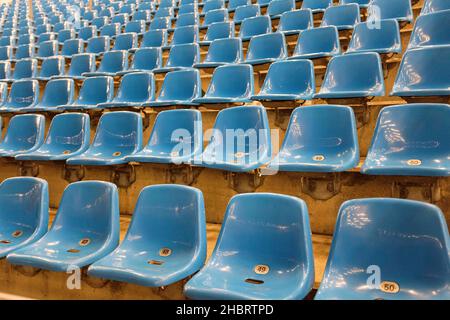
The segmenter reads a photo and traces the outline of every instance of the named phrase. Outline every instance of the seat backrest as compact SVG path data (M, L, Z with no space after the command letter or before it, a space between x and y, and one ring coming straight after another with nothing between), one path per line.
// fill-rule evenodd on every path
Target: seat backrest
M246 60L258 59L267 58L275 58L280 59L285 58L287 54L287 50L285 38L283 34L279 32L265 34L252 37L249 44Z
M303 31L301 37L299 37L296 47L294 51L294 55L298 55L320 53L326 53L332 55L339 54L341 49L340 47L339 36L336 26L329 26L327 27L314 28L308 29Z
M157 47L151 47L147 48L142 48L137 50L134 54L133 61L130 69L141 70L146 70L150 71L154 69L162 66L162 52L161 48Z
M164 17L166 18L154 18L151 23L150 26L150 30L163 29L167 29L170 27L171 19L168 17Z
M372 0L370 4L368 9L369 15L368 20L372 21L384 19L396 19L400 21L413 21L413 14L411 2L410 0Z
M226 9L215 9L217 10L212 10L206 13L204 18L203 25L204 26L208 26L213 23L216 22L225 22L229 20L228 10Z
M255 17L249 18L243 20L240 29L240 37L243 38L249 38L253 36L263 34L270 33L271 31L271 21L269 17L267 16L259 16Z
M180 44L193 43L197 42L199 38L199 34L198 27L196 26L186 26L184 27L179 27L175 28L171 43L171 45L176 45Z
M107 36L101 36L99 37L95 37L91 38L88 40L88 44L86 50L87 53L92 53L97 54L109 51L110 47L110 38Z
M55 40L57 38L57 34L56 34L52 32L47 32L49 33L44 33L38 36L38 43L40 44L46 41L53 40Z
M172 100L176 100L189 101L200 96L201 94L201 83L199 70L195 69L187 69L185 70L175 71L167 73L164 79L160 94L157 100L163 101Z
M0 47L0 61L9 60L13 57L13 47L9 46L4 46L6 47Z
M128 50L137 47L137 34L133 32L131 33L127 33L119 34L115 39L114 46L112 50Z
M126 74L122 77L120 85L116 96L114 101L141 102L146 102L154 99L155 93L155 82L153 74L149 72L134 72L132 73Z
M222 0L209 0L205 2L204 3L203 10L202 12L206 14L208 12L214 10L221 9L225 7L224 1Z
M134 21L128 22L125 26L124 32L127 33L128 33L132 32L140 34L144 32L145 32L146 26L146 24L144 20L136 20L138 21Z
M176 45L172 46L169 55L168 59L165 66L168 67L192 67L195 63L199 62L200 55L199 46L195 42L191 44L184 44Z
M178 16L176 22L176 28L180 28L181 27L198 25L198 21L197 14L195 13L186 13L184 14L178 14Z
M439 45L450 45L450 33L444 30L449 30L450 26L450 10L446 10L430 14L419 16L416 20L415 24L410 40L408 48L409 49L420 47Z
M82 40L86 41L93 37L97 36L97 30L96 26L88 26L80 29L78 33L78 38Z
M295 9L295 0L272 0L271 2L270 0L267 10L267 14L270 16L276 16L280 15L284 13Z
M282 32L289 31L300 31L308 29L313 28L313 17L311 9L301 9L299 10L294 10L285 12L281 15L278 27L278 31Z
M232 22L216 22L218 23L213 23L209 25L204 39L204 41L212 41L218 39L229 38L234 37L234 23Z
M239 63L241 60L243 55L242 42L240 38L226 38L212 41L209 47L208 53L205 59L205 62L210 62L233 63Z
M50 41L45 41L41 43L40 43L37 56L42 58L44 57L48 57L56 55L58 52L58 42L55 40L48 40Z
M149 47L159 47L167 45L167 31L162 29L157 29L159 30L150 30L144 33L143 35L142 42L140 47L142 48Z
M70 65L67 75L72 76L80 76L84 73L87 72L91 72L95 71L95 57L93 54L87 53L80 53L82 54L77 54L72 56L71 64Z
M251 4L243 6L237 7L234 13L233 19L235 23L239 23L243 21L243 20L247 18L259 16L260 14L260 9L259 5L255 4Z
M75 30L73 29L63 29L58 32L57 39L59 43L64 43L66 40L73 39L76 37Z
M104 52L103 58L97 71L102 72L113 72L113 73L125 70L128 68L128 52L121 50L116 50L112 51Z
M55 79L48 82L47 83L40 103L47 107L55 107L63 105L71 104L73 102L74 94L74 83L72 79Z
M318 10L323 11L329 7L333 5L333 0L303 0L301 9L311 9L314 11Z
M244 64L231 64L222 66L215 69L212 79L205 96L218 97L239 97L252 96L254 89L253 70L252 66ZM233 78L233 82L229 80Z
M17 43L18 46L26 44L34 44L36 40L35 35L34 37L34 33L33 35L24 35L19 37Z
M26 45L21 45L16 48L15 57L17 60L28 58L32 58L35 56L36 48L34 44L24 44Z
M120 23L110 23L112 24L108 24L102 27L100 31L100 36L106 36L113 37L121 33L120 32L121 27Z
M360 22L360 9L358 4L354 3L349 4L336 6L332 6L326 9L322 21L321 26L328 26L333 25L338 27L338 29L345 28L352 28L356 24Z
M91 25L95 26L98 30L99 30L108 23L109 19L108 17L97 17L99 18L95 18L91 21Z
M33 147L37 144L41 144L43 141L45 133L45 118L43 115L31 114L26 114L22 115L17 115L12 117L9 123L4 139L2 143L5 145L14 146L18 150L28 150Z
M95 77L89 77L85 79L81 87L78 98L76 102L78 104L83 104L94 105L110 101L114 95L114 79L109 76L97 76Z
M69 39L71 40L66 40L63 45L63 47L61 51L61 55L62 55L73 56L71 55L82 53L84 49L84 43L79 39Z
M60 56L55 56L53 57L45 58L42 63L41 68L39 75L39 77L49 77L62 74L64 71L65 65L65 61L64 57Z
M132 21L144 21L144 22L152 20L151 19L151 17L150 10L138 10L133 16Z
M241 6L243 6L251 4L251 1L249 0L230 0L228 1L228 5L227 7L229 11L232 11Z
M1 61L0 64L0 79L9 79L11 76L11 65L9 61Z
M446 0L426 0L423 4L422 10L420 14L421 15L423 15L436 12L450 9L450 3Z
M47 137L44 144L47 146L56 145L61 146L60 150L75 151L79 150L83 146L88 146L90 139L90 119L88 114L80 113L62 113L64 114L59 114L54 117L50 125Z
M11 87L7 102L7 106L10 107L22 108L27 107L34 105L38 102L39 96L39 84L37 80L16 80L11 86Z

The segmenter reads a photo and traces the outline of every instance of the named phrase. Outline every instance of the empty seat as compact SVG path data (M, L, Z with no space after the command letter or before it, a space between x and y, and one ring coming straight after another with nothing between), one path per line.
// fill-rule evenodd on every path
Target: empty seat
M151 17L150 10L140 10L136 12L135 12L133 16L132 21L133 22L143 21L146 25L146 22L151 20Z
M21 45L16 48L15 55L14 59L11 58L10 60L18 60L35 57L36 52L36 48L34 44L28 44L24 45Z
M133 58L132 65L131 63L130 68L122 72L119 72L118 75L122 75L127 73L143 71L151 71L154 69L162 67L162 61L163 61L161 48L157 47L150 47L146 48L141 48L135 51Z
M398 71L391 95L400 96L446 96L450 95L450 59L448 59L450 52L450 45L446 46L437 46L415 49L406 51L404 55Z
M53 56L55 57L50 57L43 60L42 63L40 71L36 79L42 81L46 81L50 80L51 77L54 76L60 75L64 73L65 64L65 60L64 57L60 56Z
M340 0L339 3L340 5L351 4L349 3L354 3L358 4L361 8L367 8L369 5L371 0Z
M154 100L155 92L155 82L153 74L149 72L134 72L123 75L116 96L111 100L109 98L107 102L101 103L97 106L100 108L129 107L139 107ZM158 48L150 48L153 49L160 49Z
M450 3L446 0L425 0L423 4L423 6L420 15L423 15L436 12L450 9Z
M448 228L441 210L434 205L410 200L382 198L352 200L344 202L340 208L330 253L322 282L314 299L323 300L335 299L366 300L398 300L414 299L427 300L432 299L449 300L448 281L450 276L449 261ZM374 275L378 268L379 281L371 281L367 276Z
M227 207L222 228L213 253L206 266L185 285L185 295L192 299L253 299L257 300L266 299L303 299L311 291L314 281L314 267L311 234L307 207L304 201L296 197L267 193L249 193L234 196L230 201Z
M286 58L287 54L287 48L285 38L283 34L284 33L277 32L273 33L265 34L252 37L249 44L246 58L243 63L254 65L269 63L273 62L277 60Z
M96 27L94 26L89 26L81 28L78 32L78 38L84 41L87 41L92 38L97 36L98 32Z
M103 57L99 66L95 72L91 72L83 73L83 76L87 77L94 76L114 76L118 73L128 69L128 52L123 50L116 50L110 51L104 53Z
M23 35L18 38L16 45L18 46L26 44L34 44L36 42L36 38L34 34L30 35Z
M225 7L224 0L208 0L204 2L203 3L203 7L201 15L203 16L207 13L211 11L219 9L223 9Z
M270 17L263 15L265 16L260 16L249 18L243 20L240 29L239 36L243 41L250 40L251 37L258 35L269 33L272 31L271 22Z
M153 72L156 73L163 73L182 69L192 67L196 63L200 61L200 51L198 43L192 43L190 44L185 44L175 45L171 47L168 58L164 66L165 67L154 69Z
M376 52L381 54L394 53L400 54L402 50L401 39L398 22L394 19L389 19L387 20L380 20L377 28L373 28L371 22L367 22L359 23L355 26L349 46L346 53L363 52Z
M51 161L66 160L70 157L77 155L83 152L89 147L90 135L90 126L89 115L78 113L66 113L64 114L56 115L53 119L50 125L49 131L44 143L36 150L32 152L23 154L16 156L16 160L32 160Z
M4 61L11 60L13 57L13 47L11 46L7 46L3 47L0 47L0 61Z
M383 96L385 92L384 80L381 63L381 59L377 53L358 53L333 57L330 61L328 65L324 80L319 92L315 96L315 98L347 98L366 97Z
M212 41L219 39L231 38L234 37L234 23L232 22L216 22L218 23L213 23L209 25L206 33L202 41L199 42L200 45L207 45L211 44Z
M129 162L169 163L181 164L182 163L192 163L201 156L202 148L202 119L200 111L196 110L180 110L169 110L158 113L148 143L143 150L127 158Z
M196 68L214 68L223 65L233 63L240 63L243 55L242 42L240 38L226 38L224 39L219 39L212 41L209 47L207 55L205 59L202 63L198 63L193 66Z
M243 20L248 18L255 17L260 15L260 6L257 4L248 4L250 5L241 6L237 8L236 9L233 16L233 20L235 24L241 24Z
M126 24L129 20L129 18L128 14L127 14L121 13L123 14L118 14L113 17L112 16L111 22L114 23L118 23L122 26L121 27Z
M400 22L413 22L413 14L412 9L411 0L372 0L369 6L368 11L370 13L368 17L369 21L374 21L384 19L395 19Z
M286 35L290 35L299 34L300 32L314 27L313 22L313 15L311 9L302 9L296 10L286 12L281 15L277 31L284 33Z
M135 33L139 35L142 35L146 30L146 22L142 20L137 20L139 21L133 21L129 22L125 25L124 32L127 33Z
M139 113L122 111L118 112L103 113L99 121L94 139L88 150L80 155L68 159L67 163L71 165L114 165L127 163L126 157L142 149L142 119Z
M267 10L267 14L273 19L280 18L283 13L294 10L296 5L295 4L295 0L272 0L271 2L270 0Z
M59 31L57 37L59 44L63 44L66 41L71 39L75 39L76 35L75 30L73 29L65 29Z
M95 77L91 77L84 80L79 92L77 99L71 103L67 105L61 105L58 109L66 110L73 109L80 109L84 110L89 109L96 109L98 104L107 102L111 101L114 95L114 81L112 77L108 76L97 76Z
M0 81L10 79L11 77L11 65L10 61L1 61L0 64Z
M387 107L383 108L379 116L369 152L361 170L363 174L382 175L432 176L450 176L450 159L448 155L450 144L448 137L448 122L450 118L450 106L445 104L410 104ZM395 127L395 135L393 132Z
M165 29L169 29L171 25L171 19L167 17L165 18L157 18L153 19L150 25L150 30Z
M45 41L41 43L40 43L36 57L39 59L43 59L49 57L54 56L58 54L58 42L55 40L48 40L50 41Z
M49 231L40 240L9 254L7 258L9 262L15 265L23 265L55 271L65 272L74 267L81 268L91 264L113 251L119 243L120 234L118 193L117 188L114 184L100 181L83 181L70 184L64 191L55 219Z
M84 44L82 40L78 39L73 39L69 40L66 40L64 43L61 51L61 55L67 58L71 58L72 56L76 54L83 53L84 49Z
M53 79L46 83L44 92L41 100L38 104L34 106L32 110L39 111L47 111L56 110L58 107L72 103L74 99L74 83L72 79Z
M354 3L349 4L336 6L332 6L326 9L322 21L321 26L336 26L338 30L348 30L353 29L356 24L360 22L360 9L358 4Z
M323 12L329 7L333 5L333 0L303 0L301 9L311 9L313 13L316 13Z
M95 55L90 53L82 53L80 54L73 55L67 73L65 74L53 76L52 78L71 78L75 80L81 80L85 78L81 74L88 72L95 72Z
M112 24L108 24L102 27L100 31L100 36L107 36L111 38L113 38L119 34L120 34L121 30L121 26L120 23L110 23Z
M119 35L115 38L115 40L114 45L112 50L129 50L137 47L138 43L137 38L137 34L135 33L124 33Z
M108 23L109 19L108 17L97 17L99 18L95 18L91 21L91 25L95 26L97 29L98 30L99 30Z
M178 10L178 16L182 14L191 13L196 13L198 12L198 8L197 1L193 1L190 3L185 3L183 2L179 5Z
M0 47L9 46L14 46L15 44L15 38L12 36L2 36L0 39Z
M233 12L239 7L251 4L251 0L229 0L228 3L227 8L229 12Z
M173 19L174 17L174 8L172 7L160 7L156 12L153 17L154 21L156 19L160 19L164 18Z
M177 28L189 26L195 26L199 24L198 19L197 13L186 13L184 14L178 14L175 27Z
M143 34L142 41L140 46L141 48L152 47L159 47L166 46L167 44L167 34L166 30L165 30L159 29L161 30L152 30L148 31ZM133 50L130 51L133 52Z
M203 23L200 27L200 29L205 29L210 25L213 23L222 22L227 22L229 19L228 10L226 9L218 9L216 10L212 10L206 13L203 20Z
M110 50L110 38L107 36L101 36L99 37L94 37L88 40L86 51L88 53L95 54L97 55L102 54Z
M40 34L51 32L51 28L52 29L50 24L42 24L37 26L35 32L36 35L42 35Z
M46 233L48 228L48 218L49 202L48 185L46 181L38 178L30 177L17 177L4 180L0 185L0 244L0 257L4 258L10 253L18 249L36 241Z
M357 166L359 162L359 153L358 140L355 117L352 107L333 105L315 105L313 106L305 106L296 108L292 113L287 131L280 152L269 164L269 168L282 171L307 172L342 172L353 168Z
M193 99L200 97L202 88L199 69L184 69L167 73L164 79L160 93L154 102L149 102L143 106L150 106L154 107L163 106L186 105L196 105Z
M338 30L335 26L327 26L329 27L312 28L303 31L298 39L296 46L292 55L289 59L312 59L335 56L341 53Z
M38 43L39 45L44 42L54 40L56 40L57 34L56 34L52 32L47 32L49 33L44 33L38 36Z
M198 27L196 26L186 26L184 27L178 27L174 29L174 31L172 39L170 43L166 48L170 48L170 47L175 45L186 44L195 43L197 42L199 38L199 34Z
M10 91L8 98L4 104L0 107L0 111L10 111L8 112L20 111L23 109L33 108L38 102L39 96L39 82L36 80L17 80L12 83Z
M292 101L311 100L315 92L315 85L314 64L309 60L292 60L290 61L278 61L271 64L259 94L252 96L252 99L258 101Z
M254 170L258 168L269 161L271 157L271 152L270 129L267 114L265 108L261 106L242 106L223 109L218 113L209 142L202 155L202 166L217 169L235 172L246 172Z
M450 33L445 31L450 29L450 10L447 10L421 16L417 18L413 29L408 48L409 49L420 47L440 45L450 45Z
M0 142L0 157L15 157L16 155L35 151L41 146L44 141L45 129L45 118L43 115L29 114L24 115L17 115L11 118L4 138L2 142Z

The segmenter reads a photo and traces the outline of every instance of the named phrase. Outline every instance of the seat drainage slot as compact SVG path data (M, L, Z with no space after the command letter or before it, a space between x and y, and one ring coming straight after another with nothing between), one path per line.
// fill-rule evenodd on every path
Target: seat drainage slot
M257 285L265 283L263 282L265 281L249 278L244 280L246 281L245 282L253 284L257 284Z
M78 249L70 249L68 250L67 251L67 252L72 253L78 253L81 251Z
M150 260L149 259L148 264L160 266L158 265L161 265L165 263L162 261L154 260Z
M0 243L3 244L9 244L12 242L8 240L0 240Z

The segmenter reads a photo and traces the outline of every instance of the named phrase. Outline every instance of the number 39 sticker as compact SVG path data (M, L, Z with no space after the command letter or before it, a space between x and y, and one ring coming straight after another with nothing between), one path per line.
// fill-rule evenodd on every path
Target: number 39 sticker
M380 289L382 292L394 294L398 293L400 290L400 289L399 285L395 282L387 281L383 281L380 285Z

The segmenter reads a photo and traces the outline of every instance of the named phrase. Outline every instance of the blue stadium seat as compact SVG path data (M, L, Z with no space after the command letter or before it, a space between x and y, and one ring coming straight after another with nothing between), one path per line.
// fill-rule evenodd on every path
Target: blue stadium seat
M154 69L162 67L162 61L163 61L161 48L157 47L149 47L137 49L133 55L133 60L130 68L124 71L118 73L118 75L122 75L133 72L147 71L151 71Z
M182 14L191 13L196 13L198 12L198 8L197 1L193 1L190 3L181 3L178 8L178 16Z
M163 47L163 49L168 49L175 45L186 44L197 43L199 39L199 31L197 25L192 25L194 26L189 26L179 27L175 28L173 34L171 41L167 46Z
M27 109L32 108L38 103L39 95L39 82L36 80L17 80L12 83L9 95L7 101L0 107L0 111L12 112L19 111L23 109Z
M235 172L248 172L257 169L262 165L270 161L271 155L270 126L269 128L267 113L263 106L242 106L223 109L218 113L210 140L202 155L202 166L217 169ZM233 134L226 134L228 130L232 130Z
M45 131L45 118L43 115L29 114L17 115L11 118L4 138L2 142L0 142L0 157L15 157L16 155L35 151L41 146L44 141Z
M323 279L315 298L319 300L343 299L356 300L404 300L413 299L428 300L432 299L449 300L448 279L450 278L448 228L441 210L433 205L416 201L386 198L373 198L345 201L340 208L330 252ZM370 281L377 273L380 277L379 281Z
M198 16L197 13L187 13L183 14L178 14L175 26L175 29L183 27L192 26L198 26L199 24ZM171 31L174 29L170 29Z
M264 16L259 16L245 19L243 20L240 28L239 37L244 41L248 41L252 37L256 35L266 34L272 32L271 20L269 16L263 15Z
M151 17L150 10L139 10L133 15L132 22L137 21L143 21L146 23L147 21L151 21Z
M203 139L202 136L202 119L200 111L196 110L185 110L180 109L176 110L169 110L158 113L148 143L143 150L132 155L127 158L128 162L169 163L173 163L177 164L186 163L191 163L201 155Z
M403 56L391 94L395 96L446 96L450 95L450 59L448 59L450 52L450 45L445 46L437 46L408 50Z
M44 59L42 62L39 74L37 75L36 79L40 81L49 81L52 76L55 76L60 75L64 73L65 64L65 60L64 57L60 56L54 56Z
M423 15L436 12L450 9L450 3L446 0L425 0L423 4L423 6L420 15Z
M155 81L152 73L143 71L144 72L134 72L126 74L122 77L119 88L115 97L110 101L98 105L99 108L129 107L139 107L154 100L155 92ZM148 48L151 49L160 49L158 48Z
M370 22L359 23L355 26L349 46L346 53L365 52L376 52L381 54L394 53L400 54L402 50L400 31L398 23L395 19L379 20L379 28L373 28Z
M229 19L228 10L226 9L216 9L218 10L213 10L206 13L203 20L203 24L198 28L202 29L207 29L212 23L221 22L227 22ZM212 1L214 0L209 0Z
M199 15L203 16L207 15L205 14L211 11L225 8L225 1L223 0L208 0L204 2L203 3L203 8L201 14Z
M11 46L6 46L4 47L0 47L0 61L5 61L10 60L14 57L13 53L13 47Z
M86 77L97 76L114 76L118 73L128 69L128 52L124 50L116 50L112 51L104 52L101 62L99 66L95 72L88 72L81 74Z
M298 34L303 31L314 27L313 22L313 15L311 9L301 9L299 10L295 10L286 12L281 15L277 31L283 33L287 36L288 35L294 35Z
M251 4L252 1L250 0L229 0L228 3L227 8L229 12L235 12L235 11L238 7L245 6Z
M40 35L44 33L47 33L53 31L51 30L51 26L52 25L48 24L37 25L35 32L36 35Z
M360 7L361 8L367 8L369 5L371 0L340 0L339 4L342 5L353 3L357 3Z
M89 26L81 28L78 32L78 38L84 41L87 41L92 38L97 36L98 34L97 28L94 26Z
M0 258L4 258L10 253L20 248L30 244L36 241L46 233L48 228L48 220L49 200L48 185L46 181L38 178L28 177L17 177L4 180L0 185Z
M265 34L252 37L249 43L246 59L242 62L244 63L254 65L258 65L273 62L287 57L287 48L285 38L283 33L277 32ZM274 0L279 1L281 0Z
M263 8L267 8L269 4L272 0L258 0L257 2L260 7Z
M248 5L237 7L234 13L233 20L235 24L241 24L243 20L249 18L253 17L260 16L260 6L257 4L250 4Z
M153 107L183 105L197 105L193 100L201 96L201 90L202 90L200 74L199 70L195 69L184 69L167 73L164 79L160 93L154 102L150 102L143 105Z
M112 7L108 7L106 8L105 8L99 12L99 17L106 17L110 18L114 16L114 8ZM111 5L114 3L110 3ZM119 4L121 3L116 3Z
M158 29L160 30L150 30L144 33L142 39L141 45L140 46L141 48L150 47L159 47L166 46L167 44L167 34L166 30ZM133 51L132 49L131 52Z
M333 0L303 0L301 9L311 9L313 13L316 13L323 12L329 7L333 5Z
M139 35L142 35L146 30L146 22L142 20L138 20L136 21L131 21L126 24L124 30L125 33L135 33Z
M63 105L71 104L74 100L75 88L73 79L52 79L46 83L44 92L42 97L39 103L34 106L30 111L55 111L59 107Z
M156 12L154 16L153 17L154 20L159 19L166 19L166 18L171 20L174 19L174 8L172 7L166 7L164 8L160 7Z
M45 41L41 43L40 43L36 57L39 59L43 59L49 57L54 56L58 54L58 41L54 40L48 40L50 41Z
M107 102L111 101L114 95L114 79L109 76L98 76L86 78L83 82L79 91L78 98L70 104L65 105L61 105L58 109L64 110L68 110L72 109L81 110L93 109L98 108L98 104Z
M109 19L108 17L96 17L98 18L94 18L91 22L91 25L94 26L99 30L108 23Z
M86 72L91 72L95 71L95 55L90 53L82 53L80 54L73 55L67 73L59 75L53 76L52 75L52 79L61 78L71 78L75 80L82 80L86 78L81 75Z
M419 16L416 20L412 33L409 44L408 49L413 49L413 48L430 46L443 45L450 45L450 33L445 31L450 30L450 10L446 10L430 14Z
M55 271L66 272L74 267L79 268L85 267L102 258L111 252L118 246L120 234L119 214L119 204L117 187L111 183L99 181L83 181L70 184L64 191L55 219L49 231L40 240L18 250L7 256L8 261L15 265L23 265Z
M127 51L134 48L137 48L138 44L138 38L136 33L124 33L116 36L112 50L123 50Z
M18 155L14 158L17 160L27 160L50 161L55 161L66 160L70 157L83 153L89 146L90 134L90 124L89 115L80 113L66 113L64 114L56 115L53 119L50 125L49 131L44 143L36 150L32 152Z
M156 73L163 73L192 67L196 63L200 61L200 51L198 43L192 43L190 44L185 44L175 45L171 47L168 58L164 66L165 67L154 69L153 72Z
M150 25L150 30L167 29L169 29L171 25L171 19L167 17L165 18L157 18L153 19Z
M212 41L209 47L207 55L204 61L200 63L194 65L195 68L214 68L223 65L233 63L238 63L242 61L243 53L242 42L240 38L226 38Z
M68 40L75 39L76 35L75 30L73 29L65 29L59 31L57 37L59 44L63 44L64 42Z
M363 174L378 175L437 176L450 176L450 159L448 155L450 144L448 129L448 123L450 119L450 106L445 104L408 104L403 105L384 107L379 115L372 142L366 159L361 170ZM395 127L395 135L391 132Z
M224 299L229 300L240 299L253 299L257 300L266 299L274 300L283 299L303 299L311 291L314 281L314 264L311 235L307 206L304 201L296 197L269 193L249 193L234 196L228 204L221 231L212 255L205 267L190 280L184 287L184 292L187 297L193 299Z
M341 53L338 30L335 26L324 27L307 29L301 32L301 36L299 37L295 48L293 54L289 59L312 59L335 56Z
M123 14L118 14L113 17L112 16L111 23L118 23L122 26L121 27L125 25L129 20L129 18L128 14L125 14L121 13Z
M200 45L209 45L215 40L221 39L230 38L234 37L235 27L233 22L216 22L218 23L213 23L209 25L206 33L202 41L199 42Z
M368 10L369 14L368 21L374 21L384 19L395 19L400 22L413 22L413 14L412 9L411 0L372 0L370 4Z
M315 91L315 83L314 66L311 60L285 60L283 61L278 61L271 64L263 84L258 94L252 96L252 100L261 101L293 101L310 100L313 98Z
M78 39L71 39L65 41L61 50L61 55L65 57L70 59L73 55L81 53L83 53L84 49L84 44L82 40Z
M119 34L120 34L121 28L121 27L120 23L110 23L112 24L108 24L102 27L100 31L100 36L107 36L111 38L113 38Z
M11 36L2 36L0 39L0 47L9 46L15 46L15 38Z
M107 36L102 36L98 37L94 37L88 40L86 49L86 53L89 53L99 55L104 53L110 50L110 38Z
M10 61L1 61L0 64L0 81L6 80L11 78L11 65Z
M332 6L326 9L322 21L321 26L336 26L338 30L349 30L353 29L356 24L360 22L360 9L358 4L354 3L349 4L336 6Z
M25 45L21 45L17 47L16 47L14 60L11 56L11 61L24 59L31 58L35 57L36 53L36 46L33 44L27 44Z
M289 125L279 154L269 163L269 168L283 171L306 172L342 172L353 168L357 166L359 162L359 154L358 139L355 116L352 107L333 105L315 105L313 106L305 106L296 108L292 113Z
M16 45L18 46L26 44L34 44L36 42L36 38L34 34L30 35L23 35L18 38Z
M271 2L270 0L267 10L267 15L268 15L273 19L275 19L280 18L283 13L294 10L296 6L295 4L295 0L272 0Z
M123 111L116 112L104 113L101 117L99 121L94 139L88 150L80 155L68 159L66 164L73 165L115 165L127 163L126 157L142 149L142 118L139 113Z
M331 59L328 65L324 80L319 92L315 96L315 98L346 98L367 97L384 96L385 92L384 80L380 56L377 53L369 52L367 53L357 53L349 55L336 56Z

